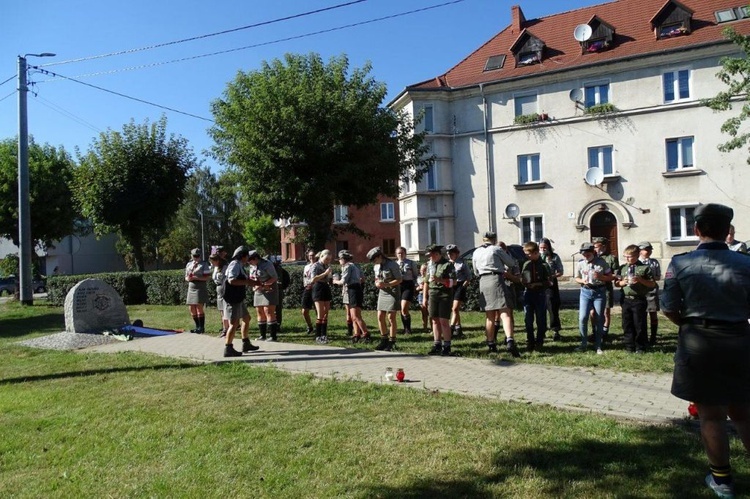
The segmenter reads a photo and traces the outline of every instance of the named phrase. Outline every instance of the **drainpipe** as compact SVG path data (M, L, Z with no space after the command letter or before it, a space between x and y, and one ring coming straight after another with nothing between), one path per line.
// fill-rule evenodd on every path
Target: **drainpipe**
M491 231L496 232L493 214L494 199L493 198L493 179L489 141L488 123L487 100L484 91L484 83L480 83L479 88L482 98L483 120L483 129L485 152L486 171L487 181L487 203L488 229Z

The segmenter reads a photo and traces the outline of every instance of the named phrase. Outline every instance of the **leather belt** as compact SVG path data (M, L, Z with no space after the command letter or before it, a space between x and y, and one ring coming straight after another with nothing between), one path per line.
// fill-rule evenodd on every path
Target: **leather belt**
M682 318L682 322L690 324L701 325L705 327L719 327L742 326L747 326L749 322L745 321L728 321L713 319L693 317L686 317Z
M502 272L492 271L491 272L483 273L478 276L481 277L482 277L490 275L503 275L503 273Z

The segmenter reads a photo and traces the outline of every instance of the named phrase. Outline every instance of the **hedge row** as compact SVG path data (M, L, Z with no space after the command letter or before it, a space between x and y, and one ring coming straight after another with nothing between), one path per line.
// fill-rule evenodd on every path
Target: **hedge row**
M69 290L83 279L90 278L99 279L111 285L123 299L126 305L148 304L167 305L179 305L185 303L188 283L184 279L184 270L165 270L163 271L107 273L69 276L50 276L47 283L48 300L52 305L62 306ZM290 285L284 292L283 307L289 309L300 308L303 285L303 266L284 266L290 275ZM364 310L375 310L377 301L377 289L374 284L373 264L360 264L365 276L364 297ZM463 309L478 311L478 279L472 279L467 291L467 301ZM334 285L332 308L342 308L342 296L340 287ZM216 301L215 287L209 281L209 305L215 305ZM248 292L248 305L252 306L252 293ZM335 273L339 271L338 265L332 265Z

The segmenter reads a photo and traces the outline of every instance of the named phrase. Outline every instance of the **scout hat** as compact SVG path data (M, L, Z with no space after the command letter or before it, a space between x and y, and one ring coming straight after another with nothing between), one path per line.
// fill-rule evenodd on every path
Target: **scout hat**
M349 252L346 250L343 250L339 251L338 256L339 259L343 259L348 261L353 259L353 255Z
M377 246L371 249L367 252L366 257L371 261L375 258L382 255L383 254L381 248Z
M247 256L248 252L247 248L244 246L238 246L240 247L236 248L232 256L233 259L243 258L241 257Z
M650 242L646 241L643 241L639 243L638 244L639 249L644 250L649 249L653 249L653 248Z
M431 244L426 247L425 252L429 254L432 253L440 253L444 246L435 244Z
M255 250L249 250L247 255L248 257L248 259L259 258L261 258L260 257L259 253Z
M484 240L493 240L493 241L497 239L497 237L496 233L491 231L486 231L483 237Z
M196 256L200 257L201 256L201 252L200 248L195 248L191 250L191 256L195 257Z
M698 220L702 218L714 218L721 221L731 222L733 215L733 209L727 206L715 203L707 203L709 204L700 205L694 209L694 219Z
M594 237L592 241L594 243L606 244L608 243L608 239L606 237L602 237L600 236L598 237Z
M593 252L595 251L594 246L594 244L590 242L586 242L581 245L579 252L582 253L589 251L589 252Z
M445 249L447 253L455 252L459 252L459 249L457 245L453 244L449 244L445 246Z

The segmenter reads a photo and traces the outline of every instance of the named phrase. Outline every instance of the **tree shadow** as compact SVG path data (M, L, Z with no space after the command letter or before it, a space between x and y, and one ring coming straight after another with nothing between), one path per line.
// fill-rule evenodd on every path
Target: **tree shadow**
M588 438L565 442L565 435L560 435L560 442L543 442L518 450L499 450L492 460L492 473L465 472L458 480L427 476L404 486L391 486L374 483L361 493L361 497L415 498L427 497L456 498L522 497L528 495L535 497L608 497L629 498L652 497L677 498L711 496L702 481L707 466L698 437L691 438L689 429L673 426L649 426L642 428L632 443L616 443ZM737 487L744 490L750 486L750 482L741 476L734 479ZM533 493L519 485L529 478L534 480Z
M179 363L177 364L168 364L132 367L111 368L71 371L39 375L21 376L13 378L0 378L0 385L9 384L13 384L42 381L93 376L104 374L110 374L128 372L149 371L173 369L181 369L198 367L203 364L189 363Z
M48 313L32 317L16 318L12 318L0 320L0 338L14 338L28 335L34 333L43 333L47 334L64 331L65 327L65 320L64 315L61 311L60 313Z

